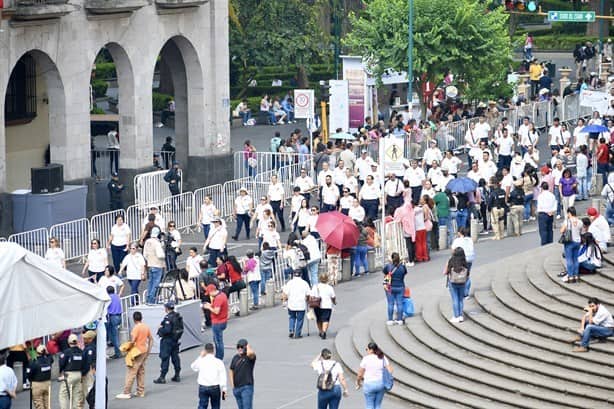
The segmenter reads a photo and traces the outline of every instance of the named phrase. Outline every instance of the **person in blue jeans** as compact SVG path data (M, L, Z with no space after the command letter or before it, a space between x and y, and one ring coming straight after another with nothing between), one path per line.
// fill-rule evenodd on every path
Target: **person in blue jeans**
M360 362L360 367L357 373L357 387L362 386L365 400L365 409L381 409L383 398L386 391L384 387L383 378L383 371L385 367L392 375L393 369L388 360L375 342L370 342L367 347L367 353Z
M581 232L583 224L577 217L577 213L575 207L572 206L567 209L567 218L561 227L560 232L562 235L569 231L571 232L569 241L564 243L564 251L566 263L566 270L567 274L563 279L564 282L569 283L577 283L579 279L579 266L578 255L580 247L581 237Z
M233 394L237 403L238 409L253 409L254 381L254 376L253 374L256 361L256 355L246 339L240 339L236 344L237 353L232 359L229 370L229 379L231 388L233 388Z
M603 306L597 298L593 297L588 299L588 306L584 308L585 314L582 319L579 333L582 335L576 337L572 342L580 342L580 346L574 347L573 352L588 352L588 349L591 338L606 338L614 335L614 320L611 313Z
M361 266L365 267L364 268L364 273L368 275L368 262L367 258L368 248L367 242L368 238L368 233L364 226L361 222L355 222L360 232L357 245L355 248L354 265L354 276L361 276Z
M452 300L453 316L449 321L453 323L459 323L464 321L463 312L463 302L465 295L466 287L466 283L469 277L469 269L465 255L465 250L461 247L455 248L444 272L447 277L447 284Z
M332 352L327 348L323 348L320 354L312 361L311 366L318 375L318 379L321 374L328 372L332 378L334 382L332 389L321 389L319 384L318 386L317 403L317 409L338 409L343 394L344 397L348 396L348 389L341 364L332 359Z
M401 261L398 252L391 253L391 263L386 264L383 270L385 276L384 287L386 293L387 305L387 325L403 324L403 298L405 290L404 278L407 273L406 267ZM396 307L396 320L393 319L395 309Z
M114 354L110 359L116 359L121 358L119 335L119 328L121 324L122 307L120 298L115 292L115 288L112 286L107 286L106 290L111 300L107 310L107 317L108 317L106 325L108 336L108 338L113 346L114 350Z

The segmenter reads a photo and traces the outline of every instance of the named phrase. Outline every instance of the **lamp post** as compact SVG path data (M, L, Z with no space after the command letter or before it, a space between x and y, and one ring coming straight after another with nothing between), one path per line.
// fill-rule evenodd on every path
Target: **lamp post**
M408 4L409 8L408 13L408 74L407 72L408 81L407 102L408 104L409 112L413 113L413 88L412 90L413 83L413 0L408 0Z

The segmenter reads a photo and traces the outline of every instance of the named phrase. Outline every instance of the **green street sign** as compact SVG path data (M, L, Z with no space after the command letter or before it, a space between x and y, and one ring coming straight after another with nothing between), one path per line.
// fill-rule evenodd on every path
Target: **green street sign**
M548 22L577 22L584 23L595 22L596 16L594 11L548 11Z

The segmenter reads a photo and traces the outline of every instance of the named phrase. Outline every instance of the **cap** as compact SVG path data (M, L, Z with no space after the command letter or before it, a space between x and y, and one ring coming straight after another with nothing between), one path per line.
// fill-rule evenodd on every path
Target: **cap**
M96 332L92 331L93 330L88 330L83 334L83 338L89 340L93 340L95 337L96 339Z
M113 177L118 177L118 173L116 172L112 172L111 175Z
M240 186L239 192L244 191L247 193L248 193L248 191L243 185L241 188Z
M208 294L217 290L217 288L215 284L208 284L206 288L206 294Z
M546 175L550 173L550 168L546 167L548 166L543 166L540 170L542 174Z
M362 153L366 153L369 152L365 149L362 149L361 152Z
M73 334L70 334L67 340L68 344L76 344L78 342L78 338L77 335Z
M596 208L592 207L589 207L587 211L587 215L590 216L594 217L599 215L599 214Z
M238 340L237 345L237 347L240 347L245 348L248 344L248 343L247 339L241 338L243 339Z
M39 354L43 354L47 352L46 346L41 344L36 348L36 352Z
M165 308L170 309L174 309L175 307L175 303L173 301L169 301L164 304L164 306Z

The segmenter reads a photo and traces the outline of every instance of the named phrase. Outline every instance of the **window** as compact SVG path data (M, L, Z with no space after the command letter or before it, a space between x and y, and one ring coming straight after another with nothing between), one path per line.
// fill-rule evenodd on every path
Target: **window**
M31 120L36 117L37 102L36 99L36 65L33 57L29 55L24 55L17 63L11 74L6 94L5 105L5 120L7 124L12 121L18 121Z

